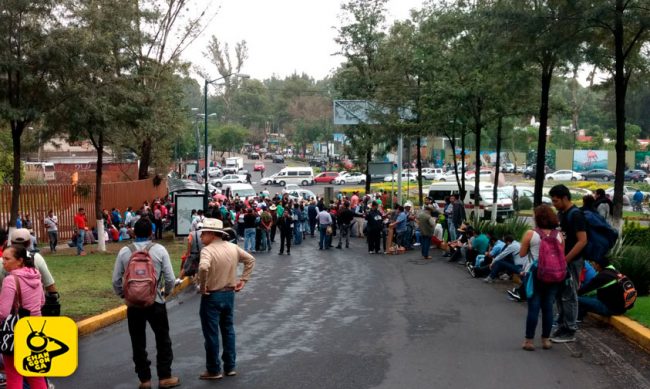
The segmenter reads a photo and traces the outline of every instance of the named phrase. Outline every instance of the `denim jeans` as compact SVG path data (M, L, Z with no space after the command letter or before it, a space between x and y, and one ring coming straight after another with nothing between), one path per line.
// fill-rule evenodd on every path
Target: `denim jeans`
M553 304L558 291L562 285L561 283L545 283L535 279L534 293L532 297L528 299L528 312L526 322L526 339L534 339L535 333L539 318L540 308L542 313L542 338L550 338L551 330L553 323Z
M447 219L449 236L449 241L455 241L457 237L456 231L456 227L451 219Z
M244 230L244 234L245 240L244 249L247 251L255 251L255 243L256 229L254 228L247 228Z
M505 259L501 260L497 261L492 264L492 269L489 276L494 279L502 272L506 272L510 274L515 273L521 273L522 265L517 265Z
M294 238L293 236L294 244L295 245L300 245L302 242L302 228L301 223L297 222L294 223L296 226L293 231L294 233Z
M267 251L271 250L270 230L261 230L261 243L260 247L265 247Z
M329 243L331 239L331 237L327 235L326 230L329 225L325 224L320 224L319 227L320 236L319 243L319 248L322 249L326 249L329 247Z
M578 298L577 293L579 276L584 265L584 260L580 258L572 261L567 267L567 271L571 277L566 280L558 292L558 296L556 298L559 316L558 318L559 328L568 329L574 331L578 329L576 321L578 314Z
M614 315L605 304L595 297L583 296L578 296L579 309L578 318L583 319L587 312L592 312L601 316L608 317Z
M201 296L200 309L199 315L205 343L206 359L206 370L213 375L221 372L221 363L219 359L220 346L219 341L219 333L222 338L223 352L221 355L224 371L228 372L234 370L236 366L235 331L234 326L234 291L228 291L226 292L215 292Z
M85 250L83 248L85 237L85 230L81 229L78 232L77 240L76 245L77 243L77 253L78 255Z
M58 231L48 231L49 245L52 252L56 251L56 247L58 243Z
M340 248L342 245L342 241L345 236L345 239L346 247L349 247L349 239L350 233L351 227L350 229L350 224L340 224L339 240L338 245Z
M420 240L422 256L424 257L428 257L431 245L431 236L420 235Z
M154 332L157 352L156 358L157 362L157 373L159 378L163 379L171 377L171 366L173 358L172 343L169 334L169 327L166 308L165 304L155 303L153 305L143 308L127 307L127 314L128 328L131 341L135 370L141 382L147 381L151 379L150 362L148 358L146 343L146 325L148 322Z

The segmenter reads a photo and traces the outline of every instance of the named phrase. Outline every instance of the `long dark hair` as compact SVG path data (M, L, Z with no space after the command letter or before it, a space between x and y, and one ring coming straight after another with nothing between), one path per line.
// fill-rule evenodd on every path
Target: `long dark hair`
M11 246L6 249L8 250L12 250L13 254L16 259L22 259L24 267L33 268L35 267L33 257L30 256L25 248L21 246Z

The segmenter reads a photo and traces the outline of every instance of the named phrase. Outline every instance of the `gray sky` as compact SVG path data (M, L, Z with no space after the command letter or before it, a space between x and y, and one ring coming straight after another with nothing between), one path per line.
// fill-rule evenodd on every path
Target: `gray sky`
M339 49L334 41L336 34L335 28L340 25L339 17L341 0L223 0L219 11L204 33L185 53L186 59L206 70L213 77L219 75L215 67L210 64L203 54L211 36L215 35L223 42L227 42L232 48L237 41L247 40L250 58L245 62L242 72L258 79L270 78L274 74L282 78L295 72L300 73L304 72L317 79L322 79L342 62L341 57L331 55ZM388 24L397 19L401 20L408 18L410 9L421 7L423 0L388 0ZM234 58L234 51L230 56Z

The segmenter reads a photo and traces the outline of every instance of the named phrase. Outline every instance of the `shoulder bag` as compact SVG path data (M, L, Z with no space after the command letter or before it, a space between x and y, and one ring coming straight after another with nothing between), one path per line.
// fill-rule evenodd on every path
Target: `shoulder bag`
M21 307L22 300L21 297L21 292L19 278L14 275L14 278L16 286L16 292L14 298L14 302L10 313L2 322L0 326L0 353L9 355L13 355L14 349L14 330L16 323L21 319L19 318L30 316L30 312Z

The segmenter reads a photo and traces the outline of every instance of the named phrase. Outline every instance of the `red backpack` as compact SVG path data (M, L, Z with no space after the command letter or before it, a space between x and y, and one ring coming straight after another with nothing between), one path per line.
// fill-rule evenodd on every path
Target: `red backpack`
M551 283L555 283L564 281L566 277L566 273L567 265L564 251L561 244L557 238L559 231L553 230L547 235L540 229L535 229L541 238L539 253L537 271L537 279L543 282Z
M126 268L123 278L123 290L125 302L128 306L141 308L150 306L154 303L157 293L157 284L156 273L152 258L148 252L155 243L149 243L144 249L140 250L133 244L128 246L132 253Z

